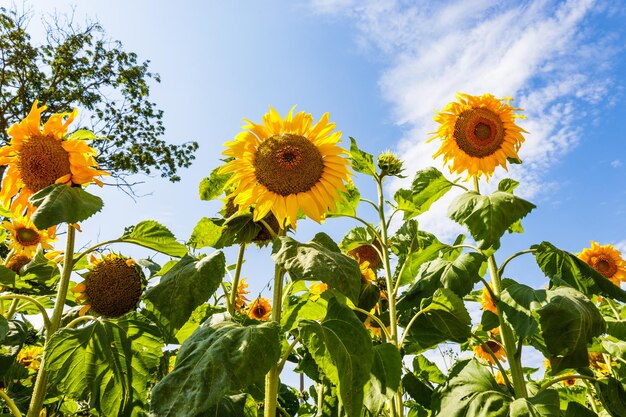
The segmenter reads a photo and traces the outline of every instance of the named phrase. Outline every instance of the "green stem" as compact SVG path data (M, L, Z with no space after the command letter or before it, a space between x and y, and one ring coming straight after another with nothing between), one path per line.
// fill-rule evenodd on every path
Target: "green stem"
M44 326L47 330L50 326L50 320L48 316L47 312L44 306L38 301L30 296L14 294L10 294L8 295L0 296L0 300L11 299L15 301L20 300L26 301L34 305L38 308L42 315ZM8 316L7 319L11 319Z
M324 389L325 387L323 381L323 376L319 379L321 379L320 383L318 384L317 397L317 408L316 417L323 417L323 413L324 395Z
M537 395L549 388L551 386L555 384L564 380L571 379L579 379L588 380L592 381L597 382L597 379L592 377L587 376L578 374L574 374L572 375L563 375L556 378L542 385L539 390L538 390L536 395Z
M230 291L230 302L228 308L228 310L231 316L234 316L235 311L236 307L236 303L238 292L238 286L239 284L242 265L243 263L246 244L241 244L239 250L236 266L235 273L232 283Z
M15 404L12 400L4 391L4 390L0 389L0 398L2 398L11 412L15 417L22 417L21 413Z
M50 325L47 329L44 350L45 351L52 336L59 328L63 312L73 266L73 262L75 238L75 230L73 226L68 224L67 238L62 275L60 280L56 299ZM45 356L41 362L36 380L30 405L27 417L39 417L43 402L47 392L47 372L45 369Z
M276 417L277 402L279 379L280 371L278 362L266 373L265 386L264 417ZM275 269L273 295L273 304L271 314L271 320L279 324L281 320L283 280L284 273L283 269L280 265L276 264ZM278 231L280 236L284 236L285 232L282 228Z
M7 320L11 320L13 317L17 309L19 303L18 299L13 299L6 314L6 316Z
M289 346L285 353L282 356L278 364L279 372L280 373L284 367L284 366L287 361L289 356L295 347L297 343L301 341L300 335L294 339L294 340Z
M351 310L357 311L366 315L376 322L382 330L382 334L384 335L383 342L386 342L389 338L390 340L390 336L383 322L377 317L366 310L360 308L355 306L351 306Z
M511 393L515 392L514 391L513 386L502 364L488 344L484 342L481 338L474 334L472 335L481 345L487 349L487 351L493 359L500 372L502 375L506 385Z
M524 254L536 252L532 249L528 249L516 253L512 255L503 262L500 266L498 270L499 277L500 276L502 276L505 268L508 263L517 257L522 255Z
M65 327L66 328L72 328L77 324L83 321L94 321L98 320L96 317L92 316L80 316L73 320L68 323Z
M621 322L622 321L623 321L620 313L616 306L611 299L607 298L605 298L605 299L613 312L616 316L616 319Z

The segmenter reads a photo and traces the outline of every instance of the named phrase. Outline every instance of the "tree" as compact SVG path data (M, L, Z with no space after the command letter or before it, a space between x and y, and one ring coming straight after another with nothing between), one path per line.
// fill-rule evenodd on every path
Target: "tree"
M131 174L159 172L161 177L178 182L177 168L188 167L196 157L192 154L199 148L197 142L187 142L179 145L169 144L164 139L163 112L149 98L150 82L160 82L160 76L149 71L149 61L139 62L136 53L123 51L121 42L107 39L105 31L98 23L90 23L81 28L74 23L71 16L49 18L45 23L46 42L36 46L27 32L30 16L0 7L0 146L10 141L5 129L27 115L35 99L48 106L47 114L69 111L78 107L81 115L78 125L108 139L95 141L91 144L99 151L98 163L119 181Z

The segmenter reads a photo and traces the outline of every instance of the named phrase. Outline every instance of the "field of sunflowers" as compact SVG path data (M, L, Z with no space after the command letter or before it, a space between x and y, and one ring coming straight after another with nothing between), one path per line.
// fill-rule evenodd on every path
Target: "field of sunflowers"
M91 193L108 173L101 169L90 141L98 139L91 131L71 129L78 112L47 115L45 103L34 102L27 117L9 127L10 143L0 150L0 164L6 166L0 192L4 247L0 269L0 416L303 417L307 416L364 417L626 417L626 292L619 287L626 278L626 263L616 248L596 241L572 254L544 241L516 253L502 253L500 241L505 234L523 233L523 220L536 206L515 194L523 182L512 179L490 182L494 172L522 162L517 154L527 134L516 122L524 114L506 98L461 94L435 114L438 128L428 140L441 142L438 153L450 168L449 176L432 167L408 167L391 151L375 156L359 148L355 138L344 139L327 113L318 120L294 107L284 117L272 108L256 122L249 120L237 136L225 144L223 164L200 182L200 199L222 201L223 209L213 217L201 218L187 241L175 237L166 226L149 219L119 231L119 238L76 250L75 237L85 219L98 215L104 201ZM448 208L448 216L468 231L449 245L419 226L418 218L454 187L462 190ZM241 273L248 246L266 246L275 268L266 297L253 298ZM506 267L520 257L532 257L550 285L536 289L511 276ZM338 242L322 231L306 242L298 240L297 224L313 220L330 228L337 217L355 226ZM396 177L412 177L411 185L386 196L385 182ZM119 243L139 245L148 254L145 259L133 259L120 252ZM449 370L438 366L431 353L454 347ZM372 182L375 195L362 195L353 183L356 174ZM380 219L374 223L357 216L357 206ZM532 348L546 359L538 364L524 356ZM157 252L170 259L160 265L148 256ZM474 306L482 309L478 322L469 312ZM237 258L227 259L225 248L233 248Z

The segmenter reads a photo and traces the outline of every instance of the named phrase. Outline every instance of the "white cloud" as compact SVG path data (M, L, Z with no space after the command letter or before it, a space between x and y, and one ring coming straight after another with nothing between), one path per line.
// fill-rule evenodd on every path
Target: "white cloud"
M519 189L522 196L530 198L557 184L546 183L545 173L579 142L582 136L581 120L592 121L599 115L588 109L604 99L608 99L610 79L604 74L616 49L611 37L589 32L585 21L593 14L601 12L603 6L591 0L512 2L499 3L483 0L436 2L379 1L317 0L313 5L319 13L329 9L334 14L342 13L351 19L359 30L357 41L366 53L385 53L391 62L381 75L379 82L382 95L391 104L393 121L406 127L406 133L396 146L410 171L433 165L443 170L441 160L433 161L432 156L439 144L424 142L437 127L432 120L433 113L453 99L457 90L476 95L490 92L499 97L512 96L517 99L513 103L525 109L526 119L518 123L530 133L519 155L525 164L511 167L509 173L499 173L492 183L507 175L523 180L524 186ZM436 233L444 239L452 239L459 230L445 215L450 196L418 219L423 227ZM391 191L409 183L409 179L391 184Z
M621 160L614 160L609 164L614 168L619 168L624 165L623 164Z
M623 257L626 257L626 239L624 240L623 240L614 244L613 246L618 250L621 252Z

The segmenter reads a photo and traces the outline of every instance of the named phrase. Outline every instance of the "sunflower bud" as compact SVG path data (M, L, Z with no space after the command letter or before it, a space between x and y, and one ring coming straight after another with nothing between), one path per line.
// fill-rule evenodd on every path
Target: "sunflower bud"
M403 162L394 154L388 150L380 154L377 160L377 164L381 171L381 176L389 175L390 176L398 176L403 170Z

